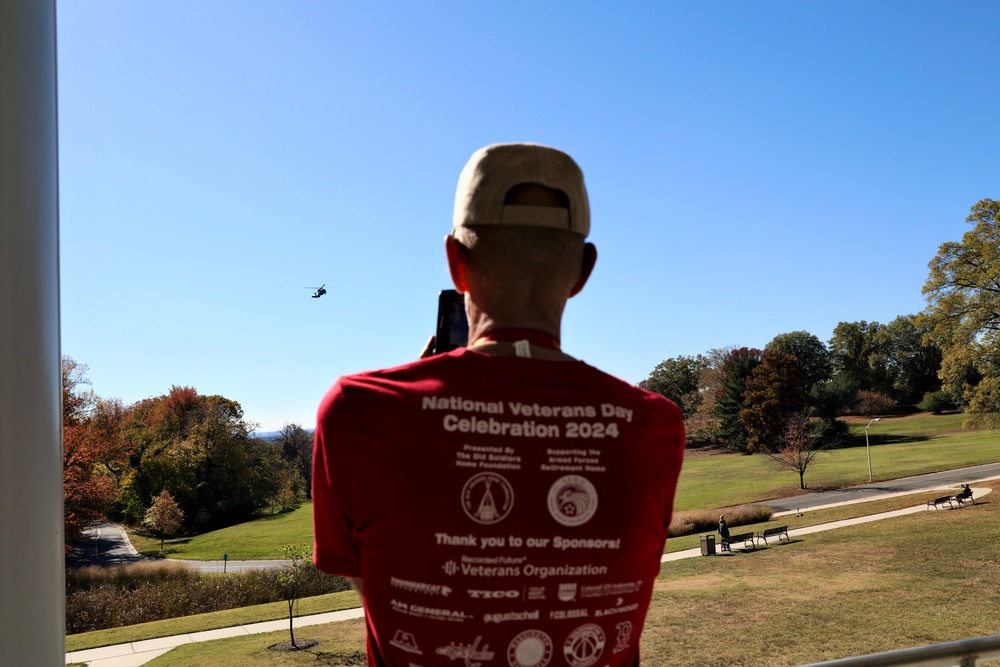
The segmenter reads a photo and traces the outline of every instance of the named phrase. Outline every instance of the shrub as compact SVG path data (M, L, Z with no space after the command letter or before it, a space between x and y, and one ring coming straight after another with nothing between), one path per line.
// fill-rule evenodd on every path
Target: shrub
M855 415L867 416L888 414L895 408L896 404L894 400L889 396L883 393L872 391L862 390L858 392L854 410Z
M71 634L284 600L284 591L279 582L280 570L252 570L247 572L226 574L201 574L181 564L149 562L104 568L94 566L67 570L66 633ZM308 562L302 569L299 598L346 590L350 587L346 579L325 575Z
M929 411L937 415L941 414L945 411L954 407L950 393L942 391L926 392L922 399L917 405L918 409L925 411Z
M717 510L699 510L674 512L668 531L668 537L678 537L706 531L715 531L718 527L719 515L726 515L728 527L760 523L769 521L774 511L769 508L756 505L741 505Z

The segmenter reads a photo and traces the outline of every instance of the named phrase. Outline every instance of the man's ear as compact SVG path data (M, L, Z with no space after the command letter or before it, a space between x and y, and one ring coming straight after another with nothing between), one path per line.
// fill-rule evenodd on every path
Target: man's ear
M593 243L585 243L580 274L569 295L571 298L577 294L583 289L593 270L597 259L597 250Z
M447 235L445 239L446 253L450 274L456 290L460 293L464 293L468 291L467 273L466 270L468 249L464 246L452 235Z

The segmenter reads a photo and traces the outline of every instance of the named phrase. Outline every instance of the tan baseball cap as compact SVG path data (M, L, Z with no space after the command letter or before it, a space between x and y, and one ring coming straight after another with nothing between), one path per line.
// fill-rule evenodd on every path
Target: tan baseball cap
M455 202L453 226L492 225L534 226L569 230L587 237L590 229L589 204L582 171L570 156L554 148L530 143L512 143L487 146L474 153L463 169L459 179ZM568 197L569 208L538 206L504 205L505 197L512 188L525 184L538 184L561 191Z

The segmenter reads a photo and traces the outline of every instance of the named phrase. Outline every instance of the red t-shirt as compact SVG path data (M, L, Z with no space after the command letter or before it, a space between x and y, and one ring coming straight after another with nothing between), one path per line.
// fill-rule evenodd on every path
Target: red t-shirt
M319 409L313 472L315 564L328 573L363 578L369 665L412 667L462 664L466 667L614 666L638 664L638 642L660 564L683 454L684 430L680 409L664 397L631 386L581 362L562 362L483 354L462 348L400 367L341 378L326 395Z

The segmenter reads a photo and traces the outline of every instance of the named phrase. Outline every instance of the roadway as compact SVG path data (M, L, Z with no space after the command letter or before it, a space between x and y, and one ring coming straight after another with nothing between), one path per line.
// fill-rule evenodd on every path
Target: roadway
M106 566L133 563L141 561L152 561L174 563L205 573L240 572L255 569L275 569L287 566L288 560L207 560L157 559L139 554L132 545L123 529L119 525L102 522L87 527L83 532L83 538L80 544L74 547L66 563L72 566L95 565Z
M870 483L828 491L812 493L760 502L755 504L770 507L778 514L803 510L812 510L831 505L867 501L942 487L956 487L960 484L967 484L1000 478L1000 462L988 464Z

